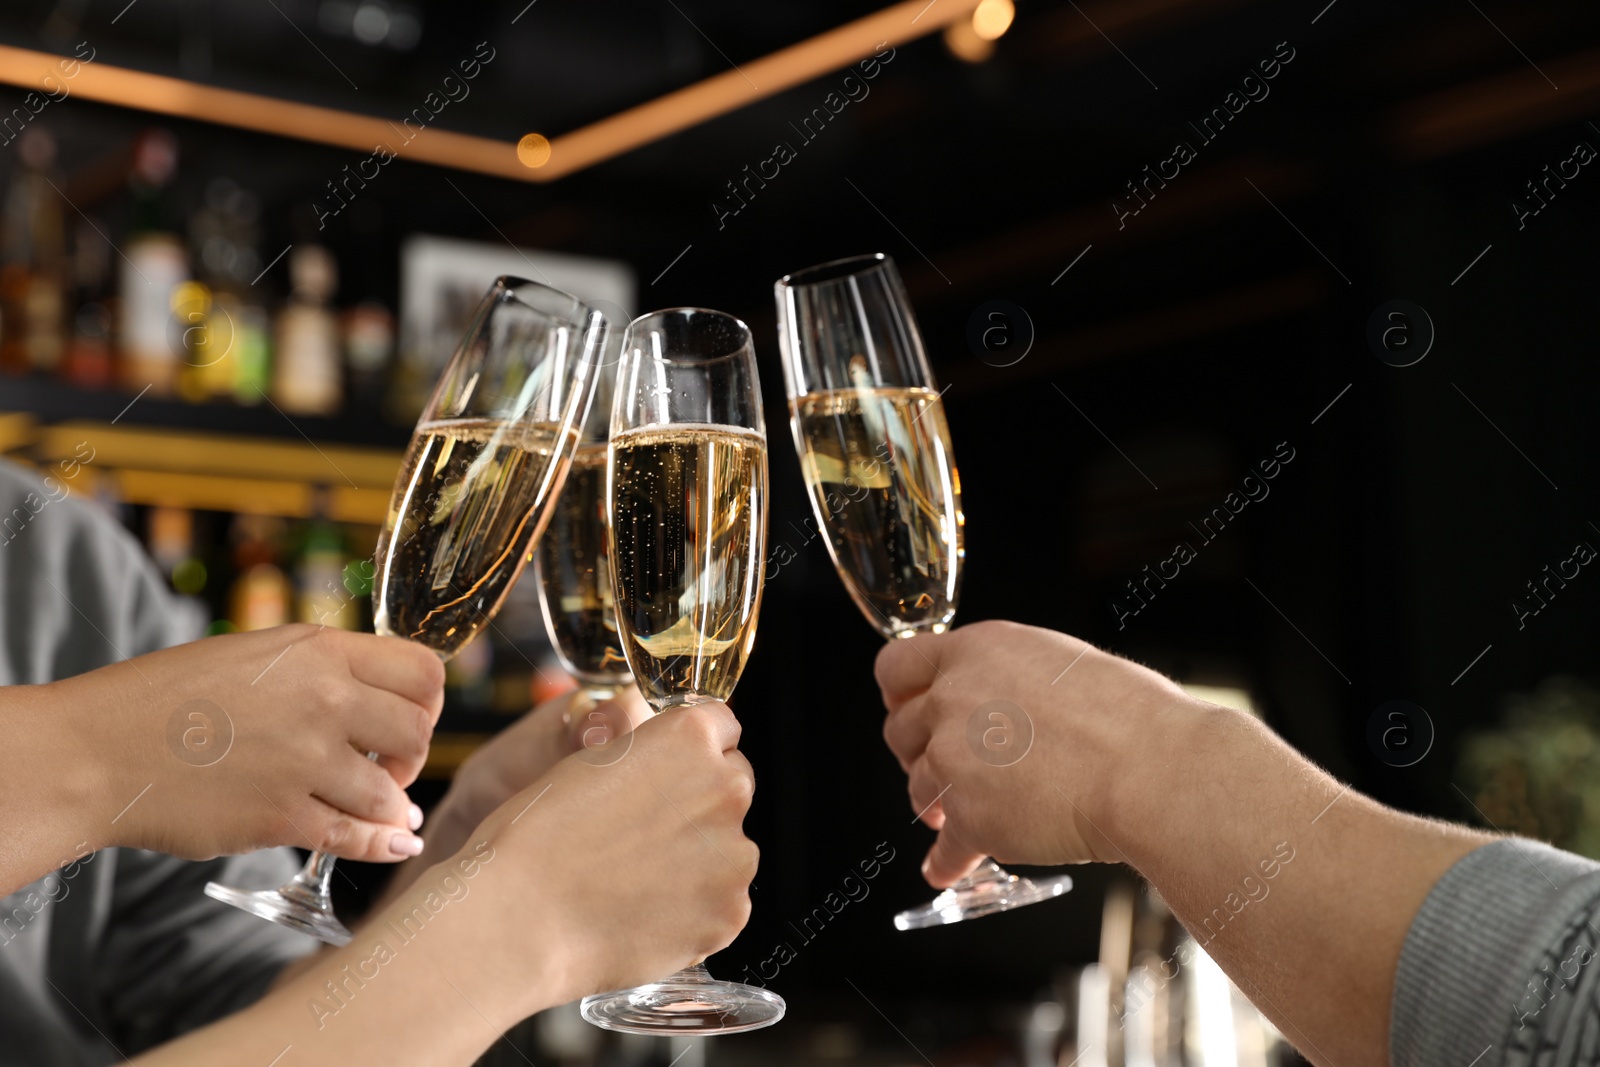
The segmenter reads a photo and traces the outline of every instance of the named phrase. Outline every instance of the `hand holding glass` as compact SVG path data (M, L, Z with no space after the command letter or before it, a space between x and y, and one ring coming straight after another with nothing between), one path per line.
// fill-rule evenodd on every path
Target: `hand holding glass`
M564 293L515 278L501 277L481 303L415 429L400 470L377 551L374 591L375 631L421 642L448 660L490 623L544 528L571 461L594 387L607 327L604 316ZM338 946L349 942L351 934L334 915L329 890L335 859L313 850L300 874L277 890L248 891L208 882L206 895Z
M827 536L827 546L846 589L872 625L888 640L946 631L956 611L964 552L960 483L941 401L901 279L888 256L868 255L819 265L783 278L775 286L781 346L794 438L813 509ZM975 918L1058 896L1072 886L1066 874L1036 881L1011 875L990 860L928 904L896 915L896 927L905 930Z
M749 328L729 315L699 309L675 309L642 316L629 325L615 388L609 451L609 540L617 628L624 654L643 695L656 712L730 697L753 644L762 589L767 506L766 437ZM654 984L584 998L582 1016L596 1025L624 1032L726 1034L772 1025L784 1015L784 1000L769 991L744 984L714 980L698 963Z

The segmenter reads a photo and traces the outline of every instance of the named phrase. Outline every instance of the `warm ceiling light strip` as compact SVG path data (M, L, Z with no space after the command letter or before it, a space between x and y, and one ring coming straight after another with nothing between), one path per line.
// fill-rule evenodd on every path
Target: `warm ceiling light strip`
M370 155L378 144L390 145L404 159L513 178L526 178L526 171L516 160L514 146L495 140L426 127L408 143L397 124L384 119L194 83L190 81L110 66L102 62L80 64L76 76L64 81L58 66L63 57L48 53L0 45L0 81L43 93L45 75L53 76L49 84L58 95L63 83L73 97L351 149Z
M72 97L371 153L379 144L392 148L400 158L522 181L551 181L838 69L874 53L880 46L896 46L939 30L957 19L968 17L981 0L909 0L552 140L549 163L532 170L517 160L516 144L428 127L407 141L395 123L385 119L216 87L94 62L79 65L76 75L66 83ZM61 55L0 45L0 82L42 91L46 75L53 75L50 86L59 86Z
M537 182L559 178L808 81L873 54L879 47L893 47L938 31L957 20L970 16L981 0L908 0L830 31L574 131L552 139L549 163L526 174Z
M1388 122L1390 140L1402 156L1423 161L1553 125L1584 119L1600 102L1600 48L1558 58L1543 59L1536 70L1514 65L1504 73L1437 91L1399 106Z

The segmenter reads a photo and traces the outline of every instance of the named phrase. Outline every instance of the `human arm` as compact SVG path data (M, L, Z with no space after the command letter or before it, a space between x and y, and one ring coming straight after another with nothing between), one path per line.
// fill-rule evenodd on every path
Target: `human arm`
M140 1067L182 1067L219 1062L270 1062L292 1044L297 1063L388 1063L468 1064L513 1024L535 1011L591 993L660 978L729 944L749 915L748 888L759 854L740 828L755 785L748 763L737 751L738 725L724 705L710 704L672 712L643 725L625 758L599 766L574 756L497 810L456 854L429 869L365 925L350 945L320 955L315 966L278 988L256 1006L140 1058Z
M612 759L626 748L603 748L614 740L625 747L630 731L653 714L636 687L629 684L612 699L595 704L579 689L547 700L491 739L463 762L444 797L431 813L422 835L424 852L398 864L378 901L360 922L364 924L394 901L441 857L450 855L464 845L477 826L505 802L550 771L564 757L583 750L594 750L597 763ZM286 984L305 971L321 964L320 951L288 964L280 973L273 985Z
M0 749L0 803L8 830L0 856L0 893L10 892L92 849L117 846L156 850L192 860L283 844L318 847L348 858L394 862L419 850L411 825L417 816L403 789L419 772L442 701L442 669L434 655L407 642L300 625L213 638L141 656L62 681L0 690L0 712L15 743ZM368 749L382 754L376 765L361 756Z
M1147 878L1209 954L1308 1057L1321 1064L1385 1063L1396 968L1408 929L1429 891L1451 865L1492 838L1482 833L1393 811L1340 785L1248 715L1192 699L1167 678L1062 634L996 621L892 643L878 657L877 676L888 710L884 736L909 776L910 803L939 834L923 868L931 885L950 885L987 854L1004 863L1126 862ZM1032 748L1012 764L982 758L969 744L968 724L980 707L996 699L1010 702L1032 723Z
M431 813L424 836L424 855L403 861L396 869L375 911L394 898L434 862L434 857L451 854L464 844L473 830L504 802L550 771L562 758L585 749L597 750L613 741L626 745L626 735L653 714L635 686L627 685L613 699L594 704L578 689L543 702L471 754L463 763L445 795ZM608 747L602 759L613 758Z

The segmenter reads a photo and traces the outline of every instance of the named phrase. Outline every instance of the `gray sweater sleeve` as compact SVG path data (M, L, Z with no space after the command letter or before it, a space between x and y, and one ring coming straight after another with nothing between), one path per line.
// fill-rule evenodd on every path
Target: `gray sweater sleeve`
M287 963L315 949L314 940L212 901L202 894L206 880L262 889L285 881L299 864L293 849L278 849L200 863L120 848L36 883L0 900L0 975L0 1065L113 1063L257 1001ZM202 620L174 597L135 539L92 504L64 494L62 468L50 467L47 479L0 458L0 686L46 683L197 637Z
M1600 863L1526 839L1510 838L1488 844L1463 857L1436 883L1410 927L1398 966L1392 1005L1391 1062L1397 1067L1447 1064L1468 1067L1562 1067L1600 1062L1600 965L1592 966L1600 939Z

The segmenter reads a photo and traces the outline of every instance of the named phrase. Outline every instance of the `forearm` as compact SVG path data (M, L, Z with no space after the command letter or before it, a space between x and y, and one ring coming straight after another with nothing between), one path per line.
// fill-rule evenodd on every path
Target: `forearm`
M359 936L381 921L381 917L401 900L438 861L439 857L452 855L462 847L476 827L453 792L448 794L431 815L422 834L425 844L423 855L408 859L395 867L390 880L376 902L352 927ZM324 945L319 951L288 964L273 982L273 990L287 986L303 974L323 968L332 951Z
M940 835L923 868L934 885L949 885L986 852L1002 862L1122 861L1146 876L1199 943L1303 1052L1318 1064L1382 1064L1388 1060L1389 1019L1398 961L1410 926L1429 892L1456 860L1492 839L1487 835L1394 812L1353 792L1308 762L1250 716L1195 700L1165 677L1061 634L997 620L890 644L878 656L875 674L889 710L884 736L908 772L913 810L931 813ZM974 749L973 708L1009 700L1034 726L1033 740L1021 755L997 766Z
M421 835L425 841L422 855L405 860L396 866L388 883L368 916L376 915L398 899L442 856L451 855L463 846L482 819L467 814L452 790L431 813Z
M402 897L441 857L451 856L466 844L480 824L496 807L554 764L569 751L563 714L566 698L559 698L532 713L499 740L502 745L510 741L514 746L484 768L481 750L461 768L447 793L431 812L420 834L424 842L423 853L398 864L374 906L353 927L358 931ZM304 972L319 966L326 954L325 950L289 964L274 982L273 988L283 987ZM518 778L509 782L499 766L502 762L519 772Z
M0 747L0 826L4 827L0 848L0 896L4 896L101 847L114 843L116 810L110 808L102 768L92 749L93 738L79 729L79 718L59 683L46 685L0 688L0 704L11 743Z
M549 772L560 760L581 747L568 722L568 711L578 694L565 694L534 709L483 748L473 753L460 767L447 793L430 813L421 835L425 842L423 854L398 864L379 902L380 909L394 899L439 857L451 855L465 844L481 823L502 803ZM650 716L649 708L634 690L629 705L608 705L609 715L599 720L618 732Z
M135 1060L139 1067L184 1067L221 1062L271 1062L291 1045L296 1063L389 1065L394 1063L471 1064L508 1028L522 1018L561 999L557 977L532 965L509 969L496 966L493 947L484 943L485 922L473 895L485 891L494 875L491 850L472 876L453 869L462 856L432 868L382 910L373 914L347 946L322 951L253 1007Z
M1124 858L1148 878L1200 944L1303 1052L1317 1063L1385 1063L1388 1055L1389 1014L1396 967L1408 928L1432 886L1457 859L1491 839L1484 834L1395 812L1351 791L1301 757L1259 723L1239 713L1193 702L1155 711L1139 762L1147 773L1125 779L1100 826L1106 853Z

